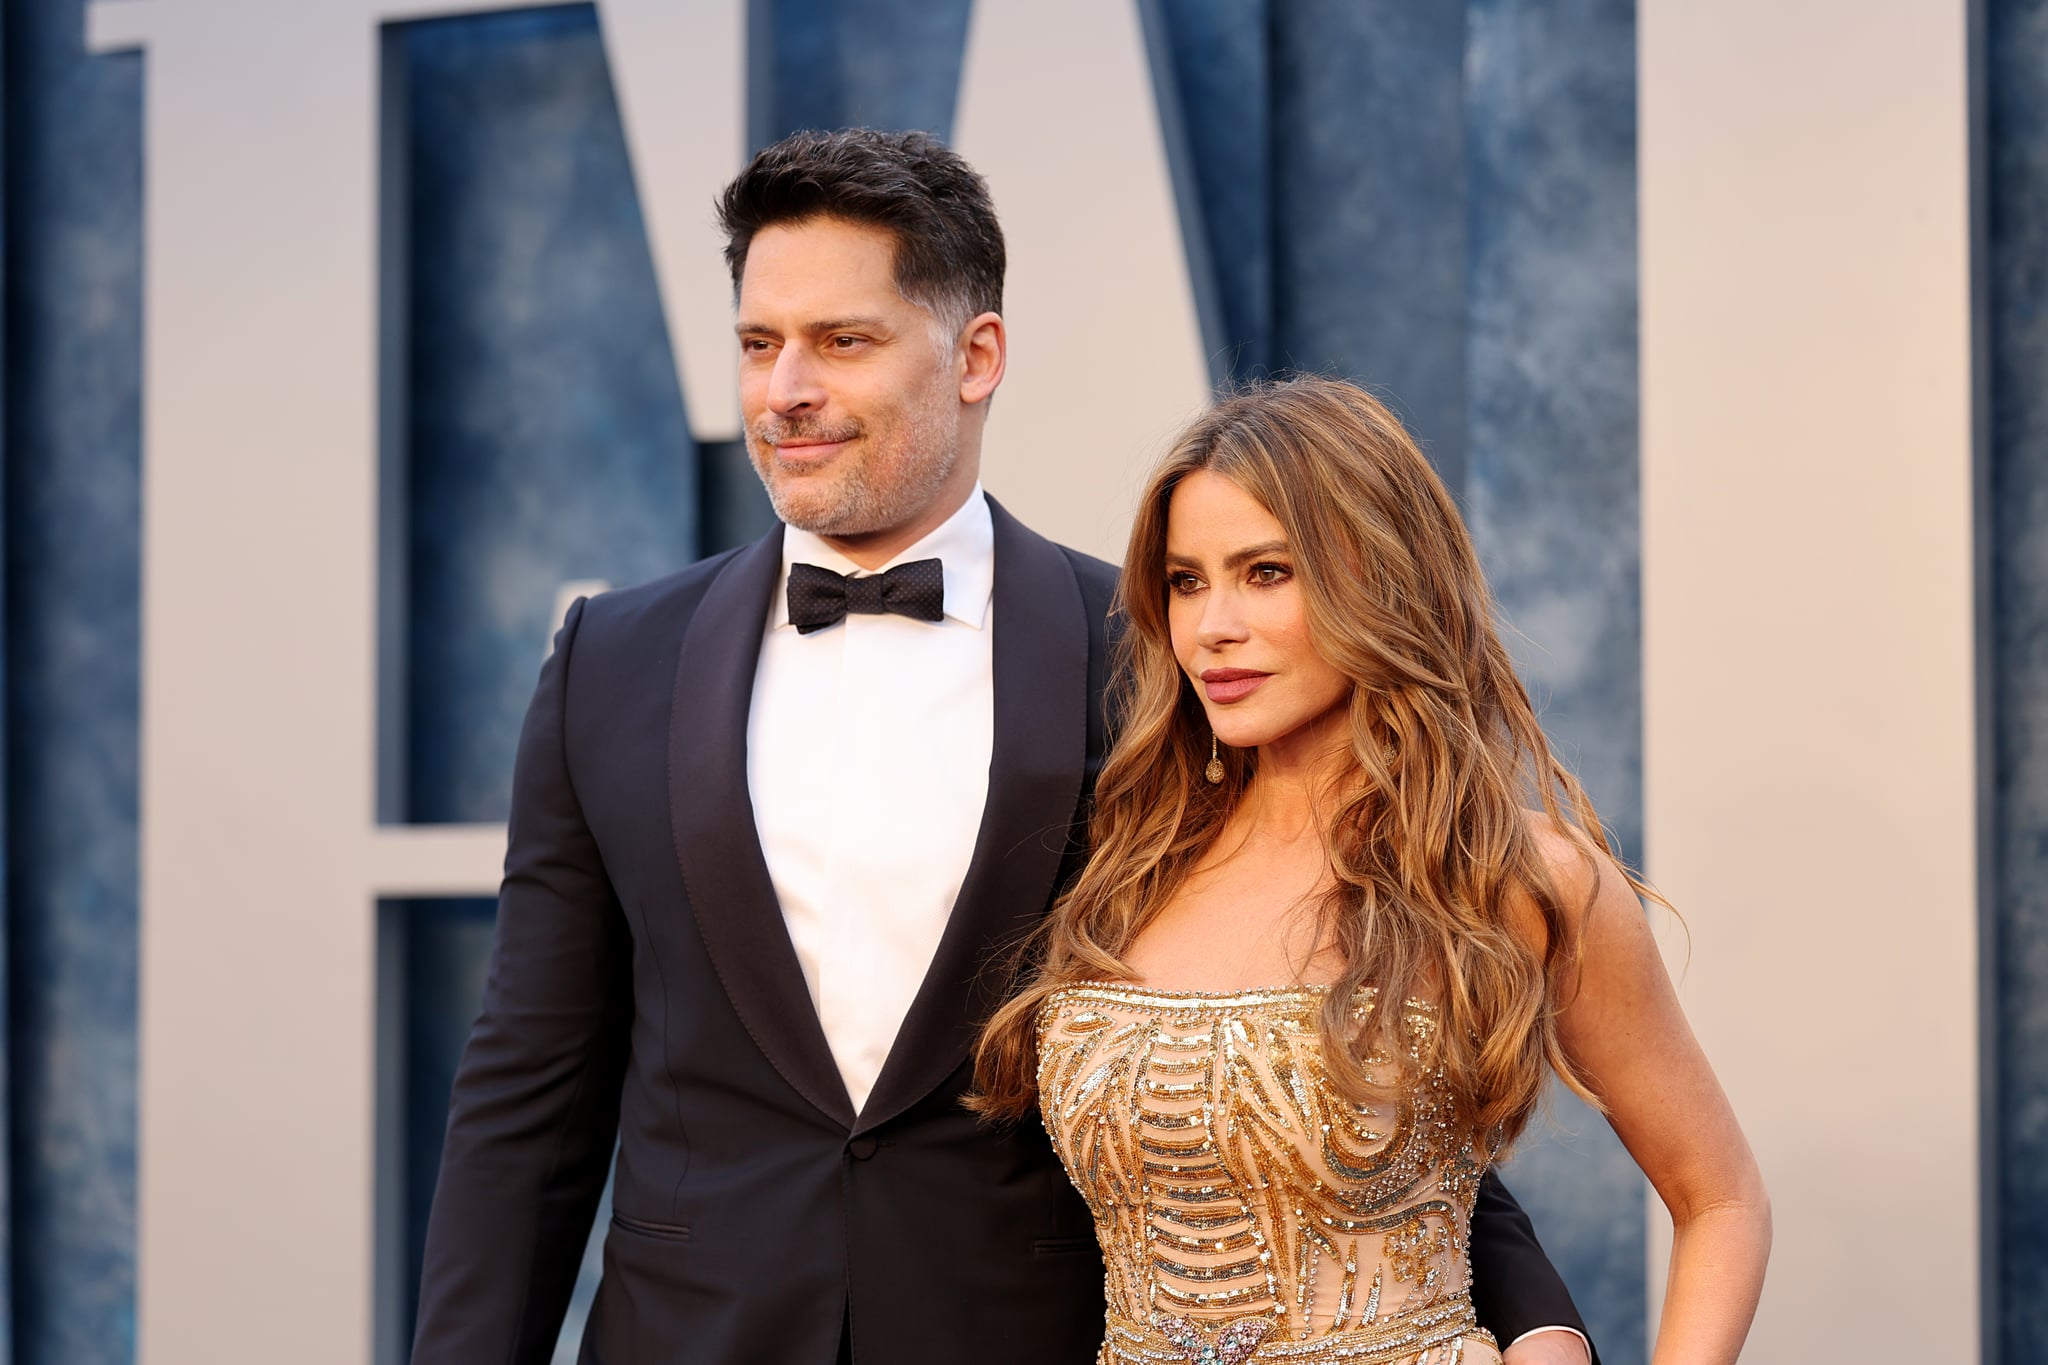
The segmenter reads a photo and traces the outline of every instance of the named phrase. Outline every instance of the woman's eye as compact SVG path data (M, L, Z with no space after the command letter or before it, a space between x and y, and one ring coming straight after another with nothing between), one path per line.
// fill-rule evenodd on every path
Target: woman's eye
M1199 589L1201 581L1195 575L1186 573L1175 573L1168 576L1168 585L1171 591L1178 595L1185 596Z
M1277 584L1286 580L1290 573L1287 566L1271 563L1263 563L1255 566L1252 571L1253 581L1263 586Z

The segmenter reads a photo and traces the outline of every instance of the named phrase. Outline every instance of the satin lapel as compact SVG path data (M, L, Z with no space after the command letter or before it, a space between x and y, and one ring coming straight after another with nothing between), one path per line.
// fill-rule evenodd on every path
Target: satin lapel
M769 601L780 573L780 530L744 549L719 573L694 614L679 651L669 735L669 801L675 849L696 925L733 1008L771 1065L808 1102L841 1125L852 1126L853 1110L795 955L760 846L749 794L746 740L752 692Z
M1044 915L1076 812L1086 760L1089 625L1080 588L1064 552L1023 526L990 499L994 526L993 668L994 726L988 793L974 854L936 954L854 1131L873 1129L919 1101L960 1065L994 1000L991 981L981 973L992 951L1013 941Z

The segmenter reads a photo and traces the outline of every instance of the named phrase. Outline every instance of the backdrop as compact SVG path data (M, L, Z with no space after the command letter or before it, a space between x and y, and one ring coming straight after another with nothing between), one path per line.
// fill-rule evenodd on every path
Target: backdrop
M1548 725L1631 856L1642 856L1642 632L1638 537L1637 37L1634 5L1617 0L1158 0L1147 25L1213 292L1206 343L1232 377L1311 367L1363 380L1395 401L1461 498ZM82 0L4 0L4 20L5 566L6 1107L4 1341L19 1362L126 1362L135 1356L138 701L145 57L87 55ZM406 251L403 776L387 818L426 824L502 821L518 722L566 582L644 580L758 532L766 513L729 451L692 442L595 10L569 6L403 24L394 31L410 229ZM1993 1023L1995 1197L1992 1278L2013 1360L2048 1328L2048 893L2048 518L2048 415L2037 379L2048 360L2048 4L1994 0L1985 6L1983 244L1989 476L1997 490L1987 647L1996 708ZM750 139L845 123L951 131L969 20L967 0L756 0L751 19ZM1646 1283L1642 1181L1601 1122L1566 1102L1508 1172L1614 1365L1643 1361ZM489 902L410 899L387 907L402 973L389 1048L403 1157L391 1171L416 1257L453 1064L479 993ZM1106 236L1119 230L1114 204L1075 204Z

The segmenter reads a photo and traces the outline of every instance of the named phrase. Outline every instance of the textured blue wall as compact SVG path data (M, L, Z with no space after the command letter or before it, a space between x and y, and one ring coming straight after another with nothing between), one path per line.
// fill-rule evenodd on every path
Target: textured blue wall
M408 25L401 32L409 122L410 278L410 818L417 821L504 820L514 740L539 663L555 625L555 589L570 578L642 582L697 556L696 465L594 10L579 6Z
M1468 286L1464 87L1466 6L1394 0L1269 0L1274 350L1270 364L1342 374L1368 384L1389 400L1421 440L1453 489L1465 484Z
M768 88L749 93L759 117L750 131L759 146L801 129L842 127L921 128L948 134L953 120L971 5L961 0L754 0L758 17L749 39L770 46L766 58L755 63Z
M1234 379L1262 376L1277 368L1273 259L1277 209L1273 201L1272 45L1265 6L1234 0L1161 0L1146 7L1148 41L1167 52L1180 104L1177 147L1192 164L1174 166L1175 177L1191 176L1205 231L1223 335L1204 338L1211 351L1222 351Z
M1466 127L1468 193L1466 513L1505 616L1519 634L1509 641L1559 752L1580 776L1627 853L1641 860L1641 650L1638 532L1635 20L1632 0L1474 0L1467 6ZM1645 1183L1606 1122L1557 1087L1555 1124L1542 1126L1504 1173L1534 1216L1611 1365L1645 1358Z
M1468 181L1464 140L1467 17L1461 5L1418 6L1398 0L1294 0L1282 5L1237 0L1157 0L1155 33L1171 55L1191 168L1204 221L1226 335L1207 339L1228 356L1237 379L1300 368L1340 374L1369 384L1397 407L1454 489L1465 483Z
M402 1022L407 1070L399 1093L412 1121L405 1125L403 1206L407 1229L404 1321L409 1325L416 1316L425 1228L440 1160L445 1115L460 1054L482 999L496 901L466 898L395 903L396 917L386 927L403 935L402 951L395 955L404 965L411 988L403 990Z
M82 0L13 0L5 6L6 411L5 499L8 803L8 1067L12 1346L16 1361L95 1365L134 1358L137 773L141 311L141 61L84 56Z
M12 1160L0 1160L0 1285L8 1285L10 1293L0 1294L0 1365L9 1365L13 1357L12 1232L14 1213ZM10 805L7 779L7 728L0 723L0 1020L9 1017L8 963L11 959L6 879L9 867L7 822ZM6 22L0 13L0 280L4 280L7 236L5 229L6 115ZM13 1108L11 1059L0 1052L0 1133L11 1133ZM5 548L11 538L5 534L5 441L0 439L0 564L4 564ZM6 631L0 628L0 697L9 692ZM0 376L4 376L6 328L4 314L4 290L0 290ZM6 413L4 378L0 378L0 432L4 432ZM0 613L4 613L5 572L0 572Z
M2006 1362L2039 1360L2048 1332L2048 1151L2048 392L2041 381L2048 372L2048 0L1991 0L1986 12L1985 80L1988 108L1989 302L1993 591L1994 786L1996 987L1997 1191L1993 1217L1999 1246L1998 1327Z

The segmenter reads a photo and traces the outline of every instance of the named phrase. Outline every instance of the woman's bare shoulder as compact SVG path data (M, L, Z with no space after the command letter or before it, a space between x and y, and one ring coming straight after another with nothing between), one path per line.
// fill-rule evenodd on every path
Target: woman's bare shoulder
M1541 809L1523 810L1524 825L1547 877L1568 933L1577 933L1590 912L1618 897L1633 906L1635 898L1631 883L1611 854L1584 830ZM1517 926L1540 942L1548 936L1542 914L1527 896L1518 896Z

